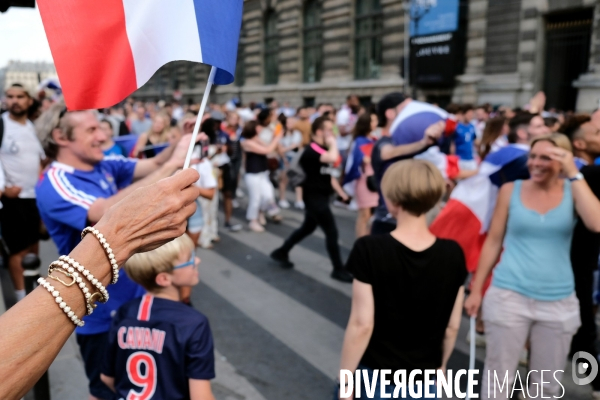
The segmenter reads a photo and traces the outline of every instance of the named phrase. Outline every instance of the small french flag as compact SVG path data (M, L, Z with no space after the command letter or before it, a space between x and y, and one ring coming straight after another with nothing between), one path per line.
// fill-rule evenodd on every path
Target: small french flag
M205 63L217 68L214 83L222 85L233 83L243 6L243 0L38 0L38 5L64 95L67 107L71 110L102 108L111 106L121 101L147 82L162 65L175 60L184 60Z

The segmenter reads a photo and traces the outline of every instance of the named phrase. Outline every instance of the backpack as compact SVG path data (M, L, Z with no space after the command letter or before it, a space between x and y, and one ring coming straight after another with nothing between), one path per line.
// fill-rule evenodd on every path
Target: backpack
M1 114L0 115L0 148L1 146L3 141L4 129L4 121Z
M304 152L304 148L298 151L291 160L289 170L288 168L287 175L289 180L289 184L294 188L300 186L304 181L306 177L305 172L300 164L300 160Z

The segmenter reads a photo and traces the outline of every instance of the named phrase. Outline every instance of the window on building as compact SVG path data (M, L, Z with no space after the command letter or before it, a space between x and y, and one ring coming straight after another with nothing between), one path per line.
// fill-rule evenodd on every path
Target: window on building
M304 10L303 43L303 78L304 82L317 82L321 80L322 62L322 33L320 0L307 0Z
M279 40L277 30L277 14L273 9L267 11L265 16L264 43L264 60L265 84L276 84L278 81L278 50Z
M303 100L303 105L306 107L314 107L315 105L315 97L304 97Z
M170 89L174 90L178 90L179 88L179 81L177 71L177 63L172 63L168 65L170 88Z
M374 79L379 77L382 63L383 14L380 0L356 0L356 7L355 36L355 75L356 79Z
M238 53L236 66L235 75L234 79L235 85L239 87L244 86L245 82L245 48L241 43L238 47Z
M190 90L191 89L195 88L196 84L196 65L192 64L193 63L188 63L187 68L187 86Z

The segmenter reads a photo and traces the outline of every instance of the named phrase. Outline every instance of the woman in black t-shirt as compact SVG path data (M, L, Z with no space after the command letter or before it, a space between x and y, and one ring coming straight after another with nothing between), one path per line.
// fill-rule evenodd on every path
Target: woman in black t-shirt
M274 190L269 178L267 154L272 153L278 146L281 136L275 136L269 145L265 145L260 139L258 134L262 127L255 121L249 121L244 127L241 135L243 139L240 143L242 148L246 152L245 175L245 180L248 191L249 200L246 217L249 222L249 228L255 232L264 232L263 226L266 221L264 214L266 211L272 219L279 222L282 218L275 203Z
M343 346L340 369L350 370L365 369L372 375L374 370L388 369L392 372L405 369L407 380L412 370L440 369L445 371L446 364L453 350L459 326L464 292L462 286L467 275L465 259L462 250L456 242L437 238L428 230L425 214L439 202L445 190L445 181L435 166L425 161L412 159L398 162L387 170L382 181L382 190L388 209L396 218L397 228L389 234L366 236L357 240L346 265L354 275L352 306ZM394 393L393 378L392 385L387 386L387 393ZM379 399L380 390L377 386L375 399ZM365 393L363 384L361 394Z

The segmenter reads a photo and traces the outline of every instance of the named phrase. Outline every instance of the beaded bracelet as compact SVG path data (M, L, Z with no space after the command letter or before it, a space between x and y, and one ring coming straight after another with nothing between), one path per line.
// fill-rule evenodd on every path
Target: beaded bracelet
M86 324L81 320L78 317L71 309L63 300L58 291L49 283L45 279L40 277L37 281L39 285L43 287L53 296L55 301L60 308L75 325L81 327Z
M102 234L96 229L92 227L87 227L82 231L81 235L82 241L86 234L91 232L98 240L103 248L108 258L112 268L112 278L111 283L114 284L118 281L119 272L119 268L112 250L110 246Z
M59 257L59 261L68 264L66 270L71 272L71 268L74 270L78 270L93 286L97 288L100 293L101 297L99 301L103 303L107 302L109 298L109 294L104 286L98 279L94 277L92 273L76 261L68 256L64 255ZM79 287L83 288L78 280ZM93 295L90 296L93 297Z
M84 300L86 304L86 308L87 310L86 315L91 315L94 308L89 300L91 296L90 295L89 290L78 273L71 268L72 271L67 270L71 267L61 261L55 261L51 263L48 269L48 278L55 280L61 283L66 287L70 287L76 284L80 287L84 296ZM62 273L67 277L73 280L70 282L65 282L59 277L50 274L55 271Z

